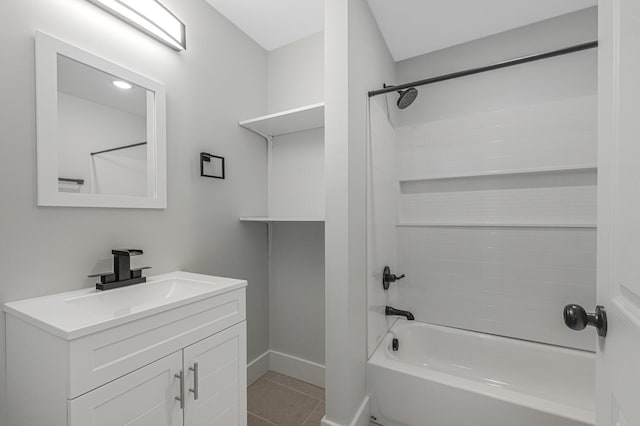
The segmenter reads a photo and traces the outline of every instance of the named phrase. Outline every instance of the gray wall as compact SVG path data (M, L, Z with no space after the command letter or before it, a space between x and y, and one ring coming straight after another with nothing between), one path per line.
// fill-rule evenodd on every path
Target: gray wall
M277 49L268 52L268 112L272 113L324 101L324 44L323 33L318 33Z
M268 349L267 232L254 232L238 222L238 217L263 210L266 205L266 148L262 139L237 126L236 121L264 114L266 110L267 53L201 0L167 0L163 1L187 26L188 51L178 53L155 41L84 0L8 0L3 3L0 48L2 55L0 86L3 101L0 105L0 192L2 199L0 210L0 303L91 286L93 281L84 277L110 258L110 249L116 247L134 247L145 249L143 263L153 266L152 274L182 270L242 278L249 280L247 301L249 360ZM167 89L168 133L168 208L164 210L134 210L67 208L41 208L36 206L34 55L34 33L37 29L164 83ZM198 177L198 155L201 150L225 156L228 162L228 178L222 181ZM4 366L4 321L0 320L0 364Z
M324 223L290 223L274 224L271 261L270 304L270 331L271 349L319 364L324 365L325 357L325 314L324 227Z
M319 364L324 364L325 355L324 250L324 225L317 223L282 223L273 225L270 279L270 337L271 349ZM268 109L271 113L299 107L324 101L324 34L320 33L268 52ZM286 201L285 197L274 197L276 190L271 190L270 213L279 216L300 216L299 211L310 211L302 203L315 206L316 195L324 202L323 185L323 154L324 132L316 130L275 138L273 144L272 184L282 186L278 192L283 195L289 192L285 181L291 179L291 160L295 161L295 170L303 172L295 179L297 184L303 182L306 190L311 191L309 198L299 197ZM310 171L320 169L320 177ZM325 211L320 211L312 216L323 216ZM272 204L276 198L277 205Z
M366 158L367 130L367 91L393 80L395 75L394 63L365 0L344 1L338 0L325 0L325 159L326 213L325 234L326 330L326 375L327 403L326 419L337 424L351 424L366 395L367 325L366 250ZM364 413L365 421L357 425L368 423L368 413Z

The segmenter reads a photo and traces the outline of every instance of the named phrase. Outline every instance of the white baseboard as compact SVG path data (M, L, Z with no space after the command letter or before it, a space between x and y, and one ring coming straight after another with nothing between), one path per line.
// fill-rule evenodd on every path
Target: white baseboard
M366 396L363 401L356 414L350 426L365 426L369 425L370 416L369 405L369 396Z
M326 416L324 416L321 420L321 426L342 426L342 425L326 419Z
M370 418L369 411L369 396L366 396L351 422L350 421L349 426L368 426ZM325 416L321 421L321 426L344 426L329 420Z
M247 383L249 386L270 370L322 387L325 387L325 366L290 355L275 351L269 350L249 363L247 367Z
M250 362L247 367L247 377L248 385L252 384L270 370L325 388L325 366L290 355L275 351L269 350ZM369 423L369 396L366 396L357 411L354 417L348 426L367 426ZM324 416L321 423L324 426L344 426L326 419Z
M269 371L270 367L270 351L267 351L249 363L247 367L247 385L248 387Z
M270 362L270 369L274 371L324 388L325 386L325 369L324 365L319 364L283 353L271 351Z

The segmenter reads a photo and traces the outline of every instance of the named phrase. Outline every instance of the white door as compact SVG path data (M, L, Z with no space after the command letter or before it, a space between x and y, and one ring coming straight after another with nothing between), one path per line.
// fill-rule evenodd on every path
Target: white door
M184 349L184 367L186 382L185 426L247 426L246 399L247 382L246 375L246 321L239 324L201 341Z
M69 401L69 426L183 426L183 411L175 398L180 396L180 379L175 377L182 370L182 352L180 351L159 360L90 392Z
M598 304L605 306L608 319L608 335L598 339L597 354L597 426L640 426L640 0L599 0L599 122L598 183Z

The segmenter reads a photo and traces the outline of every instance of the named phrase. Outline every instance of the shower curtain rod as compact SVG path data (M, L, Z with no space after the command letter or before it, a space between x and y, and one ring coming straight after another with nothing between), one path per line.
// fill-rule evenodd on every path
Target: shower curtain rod
M145 142L136 143L108 149L100 151L95 152L91 152L90 155L93 156L99 154L115 151L124 149L131 148L147 144L146 140Z
M592 41L556 50L535 54L508 60L494 64L465 70L399 85L393 86L386 86L385 88L369 91L367 96L372 97L379 95L402 90L414 87L431 84L457 78L481 73L494 70L522 64L577 52L598 47L598 41Z

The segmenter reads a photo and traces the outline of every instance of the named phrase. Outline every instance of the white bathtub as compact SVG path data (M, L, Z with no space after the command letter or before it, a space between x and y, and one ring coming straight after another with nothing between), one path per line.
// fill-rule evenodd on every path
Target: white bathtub
M397 321L369 361L367 373L371 415L375 417L377 422L385 426L580 426L595 425L595 356L591 353L410 321L402 320ZM399 351L392 351L392 340L396 336L399 340Z

